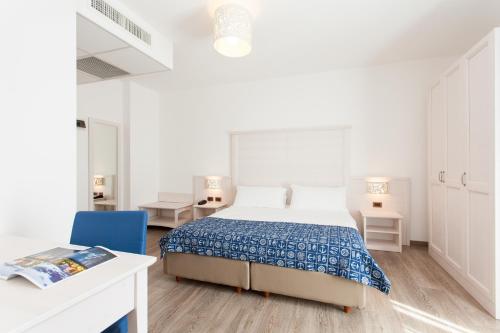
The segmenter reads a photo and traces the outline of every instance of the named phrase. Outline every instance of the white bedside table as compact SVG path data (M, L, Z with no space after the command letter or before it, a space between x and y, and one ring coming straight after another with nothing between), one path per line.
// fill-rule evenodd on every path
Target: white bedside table
M226 203L218 202L208 202L207 204L203 205L193 205L193 219L195 220L212 214L226 207L227 205Z
M366 246L368 249L397 252L402 252L402 222L403 216L395 211L381 210L372 209L374 210L361 210L361 214L363 219L363 235ZM390 221L392 223L387 223L386 221Z

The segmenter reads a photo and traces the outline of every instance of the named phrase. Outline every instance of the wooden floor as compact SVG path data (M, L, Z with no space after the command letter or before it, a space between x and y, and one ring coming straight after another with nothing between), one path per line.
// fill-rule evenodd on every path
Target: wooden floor
M385 271L394 285L389 297L372 288L368 288L366 308L353 310L350 314L342 313L341 307L276 295L266 299L256 292L248 291L238 294L228 287L186 280L176 284L175 278L163 274L159 253L158 240L166 231L161 229L148 229L148 254L158 256L158 261L149 271L149 332L333 332L500 332L500 321L496 321L443 270L428 256L426 247L417 247L405 248L402 254L376 251L372 251L372 254Z

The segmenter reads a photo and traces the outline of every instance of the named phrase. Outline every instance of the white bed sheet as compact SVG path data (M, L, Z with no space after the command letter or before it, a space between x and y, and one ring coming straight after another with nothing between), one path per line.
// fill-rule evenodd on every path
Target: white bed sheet
M355 221L347 210L343 211L331 211L309 210L297 210L289 208L271 208L249 207L236 207L232 206L210 215L213 217L228 219L273 222L288 222L325 225L333 225L353 228L357 229L357 225Z

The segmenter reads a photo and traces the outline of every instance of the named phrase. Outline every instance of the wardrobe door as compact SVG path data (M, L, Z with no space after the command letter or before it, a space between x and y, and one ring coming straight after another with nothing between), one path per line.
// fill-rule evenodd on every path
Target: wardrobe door
M492 299L494 268L494 230L493 226L494 220L493 202L494 142L494 56L494 45L491 39L486 39L466 55L468 102L468 152L467 189L469 193L468 221L467 230L467 275L477 288L481 290Z
M466 219L467 217L467 191L465 190L467 138L466 115L466 89L464 63L460 62L455 65L444 75L445 87L445 97L446 119L447 130L446 131L446 171L443 178L446 190L446 204L445 223L446 237L445 241L446 247L446 259L459 270L463 271L465 264Z
M445 245L445 188L442 181L445 168L445 152L446 148L445 143L446 118L444 104L444 86L442 80L432 87L430 94L429 122L430 136L430 170L429 174L430 188L429 206L430 212L430 222L429 235L430 245L434 251L441 255L444 255Z

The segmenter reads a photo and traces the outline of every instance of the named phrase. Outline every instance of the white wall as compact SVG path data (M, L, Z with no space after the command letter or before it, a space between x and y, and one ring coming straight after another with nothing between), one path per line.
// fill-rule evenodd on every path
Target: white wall
M120 145L119 178L118 185L120 209L137 209L138 204L156 200L159 186L158 167L159 163L158 130L159 97L157 92L143 87L129 80L111 80L78 86L78 118L87 121L92 118L116 123L121 127ZM78 129L78 210L88 210L88 129Z
M192 175L230 175L229 131L338 125L351 125L351 175L356 176L375 175L412 178L412 221L411 240L427 240L426 197L426 126L427 87L449 63L452 59L434 59L368 68L350 69L300 76L168 92L162 93L162 111L160 115L160 182L162 191L191 192Z
M0 122L0 149L2 156L0 167L2 178L0 197L0 233L5 233L68 242L76 206L76 184L75 180L76 162L75 118L76 114L76 77L75 68L76 50L75 23L76 18L74 1L53 0L48 7L47 1L0 1L0 30L7 33L1 33L3 49L0 55L0 107L2 118Z
M130 124L130 207L136 210L138 205L156 201L158 196L159 187L159 156L160 152L159 143L159 108L160 102L158 93L131 82L130 87L130 115L129 113Z

